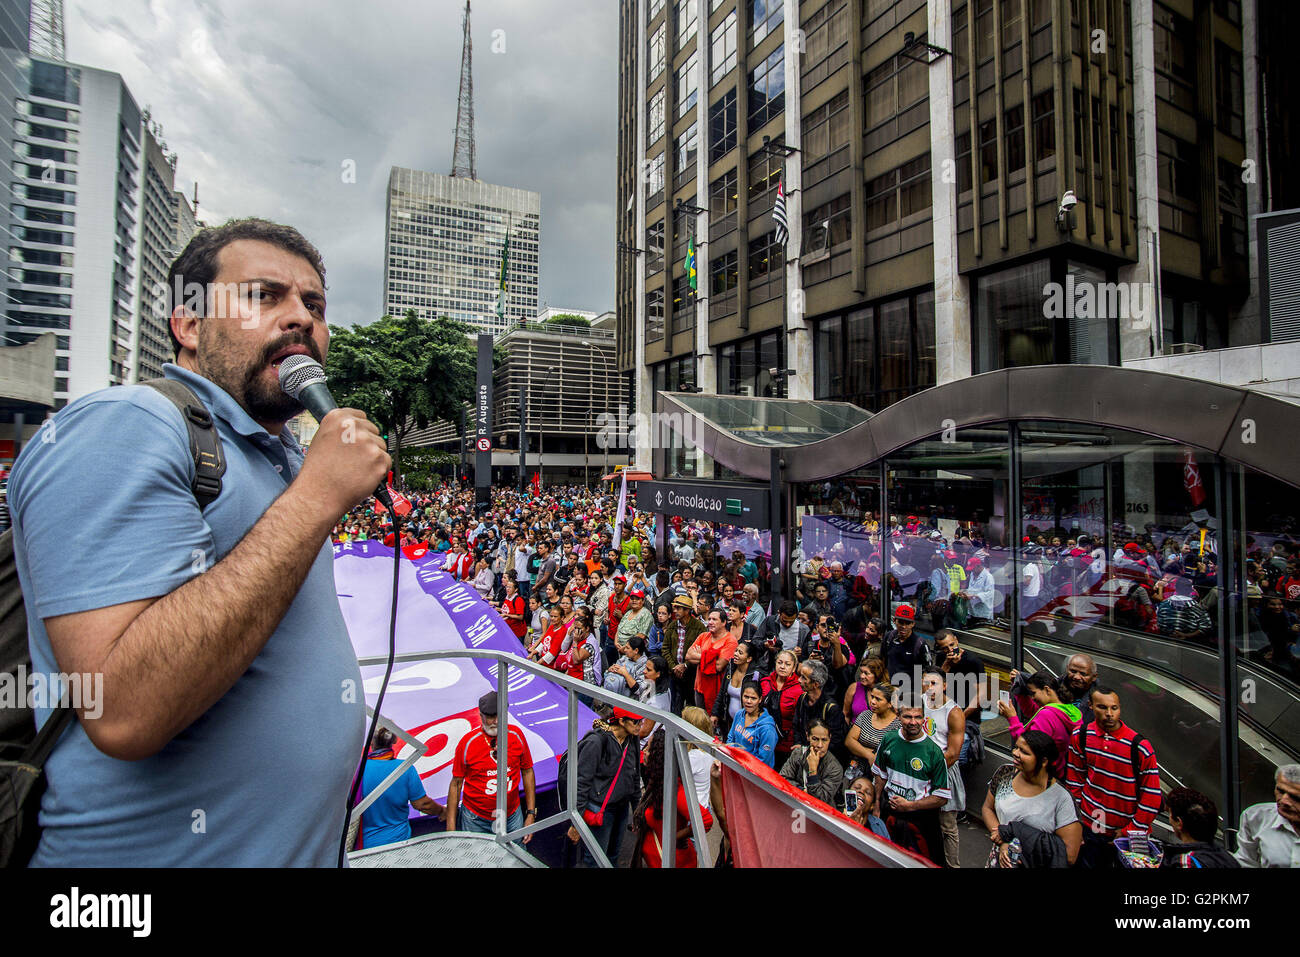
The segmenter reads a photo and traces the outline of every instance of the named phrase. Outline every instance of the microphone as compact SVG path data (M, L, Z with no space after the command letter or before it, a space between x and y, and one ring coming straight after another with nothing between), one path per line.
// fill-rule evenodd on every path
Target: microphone
M296 354L287 357L280 363L278 371L279 380L282 390L301 404L319 422L337 406L328 388L322 365L309 356ZM381 483L373 494L389 511L396 521L397 517L385 483Z

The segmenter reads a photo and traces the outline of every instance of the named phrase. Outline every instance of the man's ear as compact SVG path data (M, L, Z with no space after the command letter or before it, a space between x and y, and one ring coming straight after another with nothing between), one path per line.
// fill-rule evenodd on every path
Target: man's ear
M200 320L194 313L185 306L178 304L171 313L169 320L171 329L182 348L197 353L197 348L199 335L198 328Z

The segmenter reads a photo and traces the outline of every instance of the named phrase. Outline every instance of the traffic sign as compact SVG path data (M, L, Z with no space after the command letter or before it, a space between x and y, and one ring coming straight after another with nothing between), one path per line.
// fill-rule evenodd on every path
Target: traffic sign
M487 437L481 437L477 439L476 445L478 452L489 452L491 449L491 440Z

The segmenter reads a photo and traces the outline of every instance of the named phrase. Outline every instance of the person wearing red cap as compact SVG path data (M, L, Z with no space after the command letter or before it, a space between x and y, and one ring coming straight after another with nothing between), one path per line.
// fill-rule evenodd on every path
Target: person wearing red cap
M632 803L639 798L641 790L638 730L642 720L641 715L621 707L614 707L608 722L596 721L592 731L579 742L576 766L577 788L576 806L596 841L612 864L616 864ZM590 868L597 864L584 843L581 854L582 864ZM569 826L568 839L576 844L581 840L576 826Z
M886 668L892 683L897 684L902 680L912 683L907 687L920 689L920 670L932 664L930 649L922 637L915 632L915 610L911 605L903 604L895 608L894 619L895 627L886 632L882 644L882 654L886 662Z

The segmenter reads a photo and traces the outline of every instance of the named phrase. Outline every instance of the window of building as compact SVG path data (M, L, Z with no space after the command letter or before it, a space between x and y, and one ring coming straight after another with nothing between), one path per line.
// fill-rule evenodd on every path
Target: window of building
M648 60L649 66L647 81L652 82L665 70L666 56L666 24L661 23L655 30L650 39Z
M673 281L673 330L674 334L693 327L694 323L695 303L694 296L689 284L689 278L685 275L676 277Z
M710 163L715 162L736 146L738 131L736 90L733 88L710 107Z
M1158 2L1154 2L1153 8L1155 75L1155 90L1158 97L1190 113L1195 113L1195 91L1193 83L1195 76L1195 32L1193 23Z
M1241 26L1241 4L1240 0L1214 0L1213 8L1217 14L1236 26Z
M997 123L993 120L988 120L979 124L980 152L981 183L990 183L996 181L998 176L997 153Z
M694 177L695 173L694 169L698 154L698 124L693 122L682 135L675 140L674 149L676 159L675 186L680 186Z
M752 133L784 111L785 74L784 69L784 47L778 48L749 73L749 126Z
M1218 171L1219 232L1220 252L1222 259L1235 258L1244 260L1247 254L1246 207L1245 187L1242 181L1240 168L1221 158L1217 161Z
M1215 41L1216 121L1219 129L1236 138L1242 138L1244 129L1244 110L1242 70L1242 57L1221 41Z
M655 289L647 293L646 318L646 338L647 342L662 340L664 333L664 294L662 289Z
M768 332L721 347L717 353L717 387L720 394L772 397L777 394L771 379L770 369L783 367L780 337L776 332Z
M752 282L764 279L771 273L778 272L783 261L782 247L776 241L775 232L773 231L751 240L749 246L749 280Z
M930 153L925 154L900 166L898 171L900 191L899 209L901 217L905 218L915 213L930 209L932 204L932 188L930 172Z
M698 0L677 0L676 9L678 29L678 37L677 48L679 52L696 33L698 28Z
M784 9L784 0L749 0L751 47L758 45L766 36L782 28Z
M844 90L830 101L805 115L802 137L803 161L805 168L838 149L848 144L851 132L848 109L848 91Z
M852 235L851 222L850 196L845 194L804 214L804 232L809 249L813 250L825 248L829 249L849 241Z
M1052 90L1034 96L1032 100L1032 114L1035 162L1055 155L1055 129L1054 102Z
M710 283L709 287L711 296L721 296L729 293L738 286L738 252L734 250L712 260L710 264Z
M806 36L805 51L800 57L805 76L812 71L832 54L846 46L849 38L849 3L842 3L836 8L834 0L830 1L810 16L804 26Z
M693 51L676 75L676 81L678 96L677 116L679 119L695 108L698 100L698 53Z
M897 196L898 172L895 168L869 181L866 187L866 227L868 232L893 224L897 219Z
M769 192L776 190L784 169L784 159L769 152L758 152L749 157L749 197L748 201L752 212L766 201L766 207L770 207L775 201L775 194L768 196ZM773 141L773 145L783 142L783 137L778 137Z
M665 159L665 153L659 153L647 162L647 194L651 195L660 192L664 189Z
M665 91L662 87L651 99L648 112L647 133L647 148L657 141L665 134Z
M864 119L865 129L870 130L895 117L901 112L928 97L928 75L925 65L908 57L896 56L869 72L864 81L865 92ZM899 130L900 135L911 130ZM923 34L919 42L926 41Z
M1006 111L1004 115L1006 169L1008 174L1024 169L1025 163L1024 116L1024 106L1017 105Z
M648 21L653 21L653 20L663 8L665 4L665 0L649 0Z
M1199 184L1197 151L1195 145L1165 132L1157 131L1157 175L1159 187L1160 215L1160 229L1167 229L1189 238L1199 238Z
M646 228L646 272L657 272L663 269L664 263L664 240L665 230L664 221L661 220Z
M736 11L732 10L713 32L711 40L711 85L715 85L737 65L738 28Z
M851 402L873 413L935 383L933 292L926 291L894 298L839 316L832 316L817 323L814 334L814 394L816 398Z
M963 193L972 190L972 179L971 158L972 154L970 133L966 132L958 135L955 142L955 160L957 171L957 178L958 192Z
M720 226L723 219L736 211L738 204L738 178L736 169L732 169L725 173L710 185L710 229L711 233ZM733 220L731 227L735 225Z

